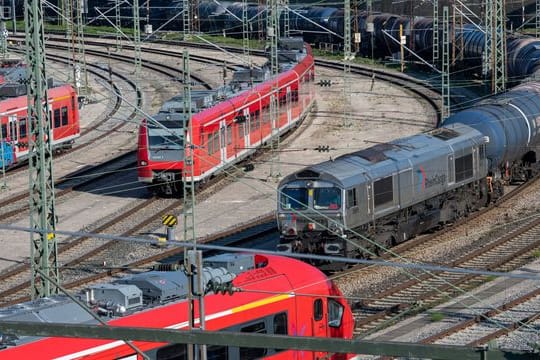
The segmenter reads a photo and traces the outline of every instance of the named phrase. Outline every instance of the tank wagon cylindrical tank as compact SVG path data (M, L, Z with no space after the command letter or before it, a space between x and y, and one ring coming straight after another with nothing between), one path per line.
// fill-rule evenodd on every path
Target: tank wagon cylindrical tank
M463 123L476 129L489 138L489 142L486 145L486 156L490 161L490 170L506 168L513 163L523 161L530 162L534 159L527 159L526 156L533 156L534 151L538 149L540 142L540 82L531 82L517 86L506 93L488 99L481 102L469 109L461 111L451 116L444 122L443 127L458 123Z

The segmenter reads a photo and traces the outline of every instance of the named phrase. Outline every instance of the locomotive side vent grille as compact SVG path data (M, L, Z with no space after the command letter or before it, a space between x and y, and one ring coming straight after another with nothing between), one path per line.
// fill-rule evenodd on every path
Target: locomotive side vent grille
M296 174L296 177L299 179L306 179L319 178L320 174L312 170L303 170Z
M428 133L432 136L436 137L443 140L447 140L458 137L460 135L456 131L451 129L445 128L440 128L438 129L432 130L432 131Z

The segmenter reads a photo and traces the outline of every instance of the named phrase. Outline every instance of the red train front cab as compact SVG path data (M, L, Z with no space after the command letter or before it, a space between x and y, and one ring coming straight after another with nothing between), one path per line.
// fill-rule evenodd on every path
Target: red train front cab
M153 177L152 171L148 165L149 158L148 157L148 146L147 127L147 123L146 119L142 119L141 123L139 127L138 139L137 160L137 166L138 178L140 182L147 183L152 183Z

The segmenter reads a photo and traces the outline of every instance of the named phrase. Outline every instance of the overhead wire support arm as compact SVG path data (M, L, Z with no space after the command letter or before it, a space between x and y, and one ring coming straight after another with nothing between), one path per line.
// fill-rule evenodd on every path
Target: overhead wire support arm
M31 247L30 255L31 267L31 295L33 299L50 296L59 292L57 285L60 281L58 266L56 232L56 221L52 159L52 139L50 125L50 114L47 101L48 97L46 75L44 35L42 6L40 0L25 0L26 61L29 67L27 83L29 132L29 178L30 228L40 230L30 234ZM52 282L41 276L40 272L47 274L53 281Z

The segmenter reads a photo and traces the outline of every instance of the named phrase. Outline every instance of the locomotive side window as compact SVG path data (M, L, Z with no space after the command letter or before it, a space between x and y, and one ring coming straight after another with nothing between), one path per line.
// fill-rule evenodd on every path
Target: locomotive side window
M348 190L347 191L347 208L349 208L357 206L357 200L356 189L350 189Z
M276 334L287 335L288 331L287 330L287 322L288 324L287 317L287 313L283 312L283 313L276 314L274 317L273 328L274 329L273 334Z
M10 136L12 141L16 141L18 139L17 132L17 120L16 116L10 116L9 118Z
M314 318L315 321L319 321L323 319L323 304L322 299L316 299L314 302L313 314Z
M1 139L4 140L7 138L7 126L6 124L2 124L1 127Z
M187 348L185 344L174 344L159 348L156 353L156 360L187 360Z
M226 133L227 141L227 145L230 145L232 142L232 130L231 125L227 125Z
M59 128L61 125L61 120L60 109L54 109L54 117L53 115L54 121L54 128Z
M226 346L214 345L210 345L208 346L207 347L207 360L227 360L229 357L228 351L228 347Z
M254 359L259 358L267 354L267 349L263 348L256 348L240 347L239 351L240 355L240 359ZM264 321L262 321L244 327L239 330L242 332L251 333L266 334L267 332L266 327Z
M68 108L66 107L62 107L61 110L61 118L62 126L68 125Z
M328 209L335 210L341 208L341 194L339 188L331 187L327 187L323 188L315 188L313 201L315 209Z
M342 323L342 319L344 308L342 304L333 299L328 299L328 325L331 327L340 327Z
M27 136L27 122L26 118L21 118L19 121L19 132L20 138L26 138Z
M393 202L393 175L385 178L378 180L374 182L374 203L375 207L377 207L389 203Z
M281 207L284 209L288 209L303 210L307 208L308 200L308 193L306 188L283 188L281 196Z
M472 177L473 175L473 158L471 153L462 157L455 159L455 175L456 183Z

